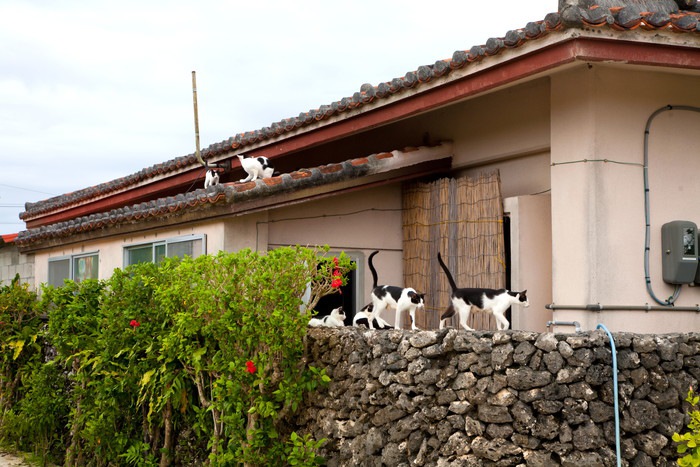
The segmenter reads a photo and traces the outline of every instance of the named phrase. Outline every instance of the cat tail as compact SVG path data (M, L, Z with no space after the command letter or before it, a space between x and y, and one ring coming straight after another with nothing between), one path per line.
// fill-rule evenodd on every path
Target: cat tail
M372 260L374 256L378 253L378 249L377 251L372 252L368 258L368 263L373 279L373 284L372 289L376 288L378 284L378 278L377 273L373 265Z
M445 272L451 287L453 291L457 289L457 286L449 270L443 261L439 252L438 253L437 257L440 265Z

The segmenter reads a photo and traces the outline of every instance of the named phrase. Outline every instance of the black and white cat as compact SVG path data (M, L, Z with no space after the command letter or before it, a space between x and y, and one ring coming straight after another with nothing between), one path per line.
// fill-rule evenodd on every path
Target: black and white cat
M467 330L474 330L467 325L472 306L485 311L490 311L497 321L497 330L503 330L508 329L510 324L505 316L506 310L512 305L530 306L526 294L526 290L519 292L514 292L503 289L473 288L458 288L449 270L438 253L438 261L448 278L452 291L450 298L450 305L440 319L440 329L443 328L448 318L450 318L457 312L459 317L460 325Z
M240 180L240 182L256 181L259 178L263 179L272 177L274 173L274 168L270 163L268 158L263 156L253 157L247 157L243 155L237 155L242 167L248 175L246 178Z
M387 322L380 318L374 316L373 311L373 304L369 304L364 307L358 312L356 314L353 319L353 326L358 327L364 326L371 329L369 325L370 318L372 320L372 327L375 329L393 329L393 326L389 325Z
M380 319L383 312L388 308L393 308L396 312L395 323L394 327L401 330L401 321L402 315L406 312L410 313L411 321L411 330L417 330L415 323L415 311L420 308L424 308L424 294L418 292L414 289L388 285L377 285L378 281L377 273L372 263L372 259L379 251L375 251L368 257L368 264L373 277L373 288L371 294L373 308L372 312L368 313L371 317ZM373 321L370 321L370 329L373 329Z
M208 169L206 173L205 178L204 188L206 189L219 183L219 175L217 171L213 169Z
M345 316L344 311L342 305L340 307L333 309L329 315L319 318L311 318L308 325L312 327L343 327L344 325Z

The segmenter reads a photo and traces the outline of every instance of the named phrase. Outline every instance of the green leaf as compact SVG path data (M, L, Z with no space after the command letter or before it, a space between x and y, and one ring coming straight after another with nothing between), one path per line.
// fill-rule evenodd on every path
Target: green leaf
M155 373L156 370L150 370L143 374L139 384L142 387L148 384Z
M14 349L13 358L13 360L17 360L17 359L20 355L24 347L25 343L25 342L21 340L19 341L13 341L8 344L10 348Z

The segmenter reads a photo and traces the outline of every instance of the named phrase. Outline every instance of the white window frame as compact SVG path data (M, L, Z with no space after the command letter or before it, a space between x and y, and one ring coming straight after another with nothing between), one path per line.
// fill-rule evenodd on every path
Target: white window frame
M98 277L93 279L99 279L99 250L96 251L71 255L66 255L48 258L47 281L49 284L50 275L51 263L62 261L68 261L68 277L63 279L60 284L51 284L58 287L63 285L63 280L68 279L72 280L76 280L75 277L74 263L76 259L96 256L98 264Z
M201 240L201 251L195 257L206 254L207 253L206 234L178 236L162 240L157 240L130 244L123 247L123 263L124 267L130 266L129 259L129 251L135 249L151 245L151 262L155 262L155 257L156 247L161 246L165 246L165 257L169 257L168 252L168 247L173 244Z

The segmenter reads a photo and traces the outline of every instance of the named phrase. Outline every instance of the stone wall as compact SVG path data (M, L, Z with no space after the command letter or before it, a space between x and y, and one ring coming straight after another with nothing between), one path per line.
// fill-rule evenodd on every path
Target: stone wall
M15 275L19 274L22 283L34 284L34 255L29 255L21 254L13 243L5 244L0 241L0 286L6 285L10 284Z
M331 466L426 466L440 465L489 466L616 466L612 355L606 332L598 331L574 334L558 334L517 331L475 332L450 330L432 331L373 331L348 327L336 329L320 328L308 330L308 363L326 369L333 382L308 400L298 420L298 429L328 440L321 452ZM687 421L685 399L690 384L695 385L700 375L700 334L641 335L613 333L617 350L622 465L641 466L675 465L676 453L672 433L685 430Z

